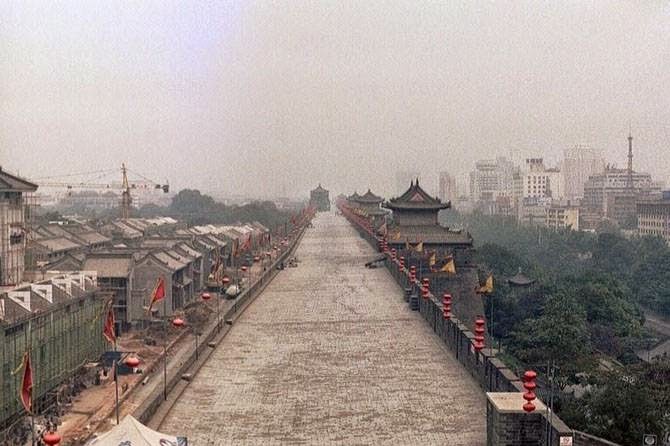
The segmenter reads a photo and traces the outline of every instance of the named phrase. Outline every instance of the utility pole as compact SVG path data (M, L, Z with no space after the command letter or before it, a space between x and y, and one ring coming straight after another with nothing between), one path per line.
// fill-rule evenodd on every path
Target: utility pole
M132 199L130 193L130 188L127 175L127 169L124 162L121 169L122 171L122 182L121 209L121 218L126 219L130 217L130 208Z
M631 131L629 129L628 144L628 154L627 177L627 187L630 193L634 190L633 180L633 139Z

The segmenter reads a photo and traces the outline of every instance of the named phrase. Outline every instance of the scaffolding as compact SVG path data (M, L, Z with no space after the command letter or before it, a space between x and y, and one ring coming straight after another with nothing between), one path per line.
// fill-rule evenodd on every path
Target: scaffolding
M25 268L25 257L27 241L30 230L35 201L33 195L19 192L5 192L0 202L0 286L15 286L22 282Z
M26 415L18 397L22 378L22 362L25 352L30 352L33 375L33 406L35 415L57 414L55 390L69 379L73 377L79 369L87 363L97 361L106 348L106 343L101 333L104 320L102 316L108 296L95 291L77 289L73 283L71 290L54 285L54 302L48 308L37 313L32 312L22 317L11 320L0 320L1 367L0 372L0 444L8 444L8 430Z

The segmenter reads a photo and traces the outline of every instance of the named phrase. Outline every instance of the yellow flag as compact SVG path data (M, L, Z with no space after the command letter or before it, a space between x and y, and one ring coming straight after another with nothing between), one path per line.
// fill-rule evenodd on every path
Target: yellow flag
M490 273L486 280L485 284L477 289L477 293L482 294L488 294L492 293L494 289L493 280L493 275L491 274Z
M418 252L422 253L423 251L423 241L421 241L415 246L415 250Z
M400 240L401 236L400 230L397 230L392 237L394 241Z
M409 251L410 249L410 245L408 240L406 238L405 249Z
M434 253L430 256L429 261L429 266L431 267L435 265L436 263L436 254Z
M453 258L452 258L441 268L440 272L446 272L454 274L456 273L455 264Z

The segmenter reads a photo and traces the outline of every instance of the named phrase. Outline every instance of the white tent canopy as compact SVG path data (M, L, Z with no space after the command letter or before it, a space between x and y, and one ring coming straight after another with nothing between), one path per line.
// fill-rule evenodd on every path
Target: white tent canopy
M145 426L133 417L128 414L119 424L109 431L90 441L86 446L183 446L187 445L185 438L172 436L157 432Z

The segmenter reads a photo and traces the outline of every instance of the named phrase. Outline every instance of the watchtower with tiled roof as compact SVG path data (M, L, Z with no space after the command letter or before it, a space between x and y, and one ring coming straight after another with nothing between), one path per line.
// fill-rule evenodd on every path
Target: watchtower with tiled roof
M329 191L324 188L319 184L317 188L316 188L310 192L310 203L317 211L321 212L330 211L330 206Z
M482 299L474 293L478 285L477 269L472 260L472 237L464 230L455 231L439 224L438 213L451 207L450 203L431 196L420 186L417 178L416 182L412 181L408 190L400 196L387 201L382 205L393 212L392 222L387 231L387 242L390 248L395 250L405 258L406 267L415 266L419 277L428 277L430 281L430 290L439 297L446 291L453 296L452 311L462 322L471 327L476 315L484 313ZM441 268L453 258L456 273L445 272Z
M374 227L377 228L383 224L388 211L380 207L384 200L382 197L376 195L369 189L364 195L358 195L356 192L348 198L350 205L363 211L366 216L370 219Z
M438 212L443 209L447 209L451 206L449 202L443 203L437 198L431 196L420 186L417 178L416 182L412 181L408 190L399 197L393 198L384 203L384 207L393 211L393 216L395 224L402 226L429 226L438 225Z
M416 182L412 181L408 190L399 197L390 199L382 206L393 211L393 223L388 232L388 241L391 245L395 244L404 246L406 242L416 244L420 242L424 242L424 247L433 249L437 251L448 252L450 247L471 247L472 239L468 233L461 231L453 231L438 224L438 212L451 207L449 202L443 203L437 198L431 196L419 185L418 178Z

